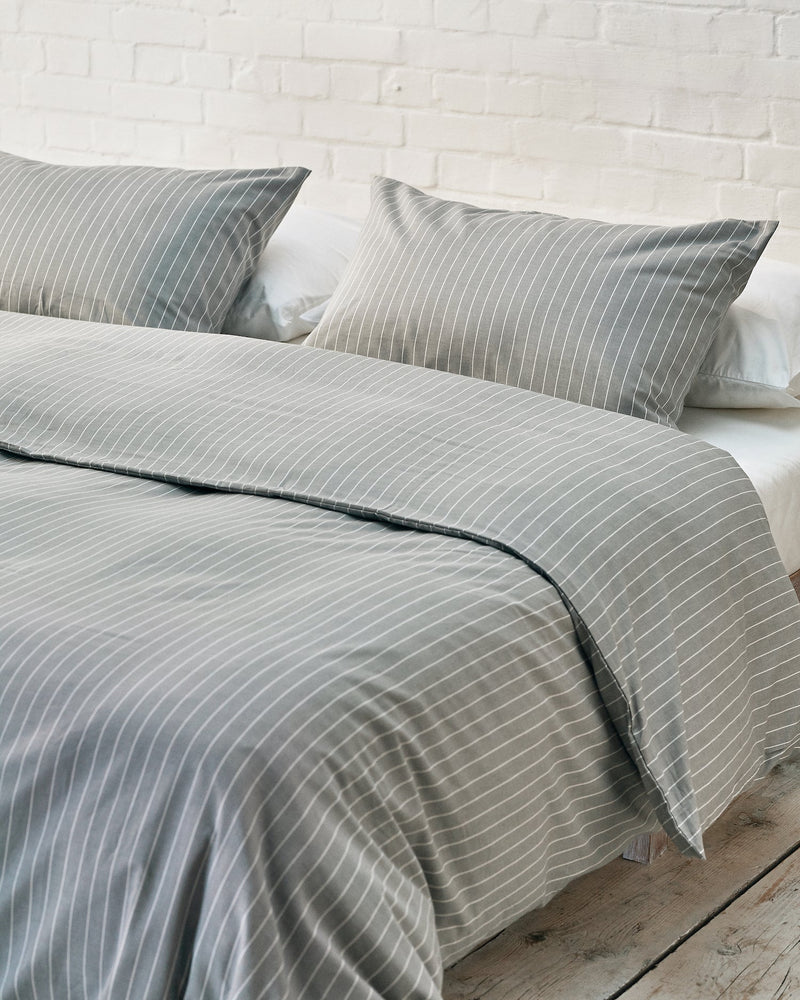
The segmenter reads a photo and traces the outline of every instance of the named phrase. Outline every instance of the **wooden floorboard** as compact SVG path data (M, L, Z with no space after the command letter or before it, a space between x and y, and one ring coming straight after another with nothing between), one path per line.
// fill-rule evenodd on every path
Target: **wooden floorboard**
M532 912L445 973L444 1000L639 1000L650 996L665 1000L688 1000L689 994L666 992L663 983L640 996L631 991L640 980L647 990L647 975L656 975L655 967L673 953L677 954L700 929L730 908L746 891L800 847L800 757L796 757L736 801L705 835L707 861L690 860L679 855L673 847L650 867L619 859L571 884L543 908ZM731 1000L751 995L735 992L719 995ZM763 997L782 998L783 994L772 992ZM687 951L689 964L698 956ZM784 997L800 997L797 991Z
M800 850L795 852L733 902L622 995L622 1000L763 1000L796 1000L800 995Z

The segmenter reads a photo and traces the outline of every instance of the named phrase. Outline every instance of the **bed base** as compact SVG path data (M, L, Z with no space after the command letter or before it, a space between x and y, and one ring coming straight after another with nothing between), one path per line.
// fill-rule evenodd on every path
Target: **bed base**
M670 841L668 835L662 831L638 836L627 845L622 855L624 859L644 864L650 864L666 851Z

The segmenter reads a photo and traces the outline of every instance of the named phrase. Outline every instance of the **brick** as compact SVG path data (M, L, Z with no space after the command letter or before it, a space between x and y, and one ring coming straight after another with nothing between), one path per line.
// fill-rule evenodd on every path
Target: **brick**
M301 111L297 101L284 97L277 98L267 94L231 92L208 92L205 96L205 121L212 126L245 131L258 131L270 135L295 135L301 132Z
M679 56L674 71L674 77L683 88L696 94L699 100L704 95L713 95L724 93L739 96L746 94L752 98L768 90L773 60L754 57L745 59L741 56L723 53L700 54L696 53L687 53Z
M690 56L685 53L678 53L667 48L662 49L602 46L592 43L576 46L575 63L580 78L595 80L598 85L626 85L633 91L644 87L652 92L662 89L673 89L676 85L685 86L683 60ZM710 58L706 53L695 55L698 67Z
M786 190L778 192L776 197L777 207L770 215L758 216L761 217L778 217L781 221L781 226L793 224L796 228L800 228L800 190ZM795 248L795 258L799 257ZM797 242L796 247L800 245L800 241ZM772 242L770 240L770 250Z
M434 0L434 23L437 27L476 32L485 31L488 26L488 4L483 0Z
M654 176L623 167L617 168L609 167L599 171L598 197L600 206L609 206L608 212L603 211L603 218L612 219L612 215L620 221L632 221L649 216L655 209L657 184Z
M192 0L191 6L194 12L211 17L223 16L229 9L230 4L229 0Z
M368 182L373 175L380 175L384 173L384 164L383 151L379 148L359 146L339 146L333 152L333 175L348 180Z
M523 36L534 36L542 29L546 18L546 6L539 0L492 0L489 9L490 29L496 32L509 34L516 37Z
M128 118L167 122L199 122L202 118L202 103L200 91L174 87L142 84L117 83L112 85L112 109L115 114Z
M756 144L751 144L746 147L745 156L745 175L747 179L760 184L793 187L800 187L800 154L794 146L771 146Z
M386 171L387 175L419 188L430 188L436 185L438 177L438 164L437 155L433 153L401 148L395 148L386 150Z
M18 76L13 74L0 71L0 92L9 105L15 106L20 104L20 81Z
M397 63L401 61L401 38L400 31L394 28L371 25L346 25L335 23L310 23L306 25L304 39L304 54L313 58L337 59L355 61L362 63L369 62Z
M492 193L501 194L519 198L528 201L539 199L543 196L544 184L544 174L541 166L533 164L529 161L513 159L497 159L492 160L491 170L490 189Z
M472 152L502 153L511 151L511 124L484 116L451 115L425 111L409 111L407 121L408 145L432 149Z
M86 151L93 148L93 132L92 128L93 118L87 115L72 114L66 112L58 113L54 112L45 115L45 131L47 146L52 147L57 147L65 149Z
M39 157L46 161L69 165L84 166L88 164L99 164L113 162L112 158L101 155L94 151L76 150L60 147L52 146L48 144Z
M0 31L17 32L20 30L20 19L19 0L5 0L0 5Z
M383 0L383 16L386 23L394 25L413 26L427 26L433 24L433 7L429 0Z
M35 73L45 69L45 49L43 40L40 36L19 34L5 37L2 41L2 67L6 72L27 73ZM3 97L8 100L9 95L4 92Z
M519 122L515 127L516 150L520 155L534 159L568 163L583 163L597 168L598 164L621 162L624 158L625 146L620 129L593 125L582 125L575 127L552 121Z
M676 7L688 7L692 2L697 6L705 6L705 0L657 0L658 3L668 9ZM749 2L753 3L754 0L714 0L713 7L741 7ZM769 6L769 1L755 0L757 6L764 7Z
M541 37L516 37L512 39L511 68L514 75L519 77L535 79L539 76L556 79L573 76L575 72L573 59L575 47L565 40L555 39L547 41Z
M18 148L25 155L33 155L34 151L44 149L45 143L43 117L40 113L14 107L15 108L0 108L0 135L2 135L3 149L11 151Z
M373 66L363 66L347 64L340 64L331 66L331 94L335 99L343 101L353 101L365 103L378 103L380 88L380 70Z
M134 123L106 117L92 119L92 148L102 154L131 154L135 151L136 137L136 127Z
M465 154L447 152L441 154L439 158L439 182L443 187L455 191L470 192L477 191L484 192L490 189L492 173L492 158L488 156Z
M545 80L542 85L542 97L541 102L542 112L545 116L575 122L591 118L595 115L596 103L594 88L590 83L579 81L566 82Z
M405 63L414 67L438 70L453 70L463 72L477 72L491 74L506 73L511 70L512 54L512 39L505 36L452 31L442 29L436 30L408 29L405 33Z
M180 48L160 45L137 45L135 49L134 74L136 79L151 83L170 84L179 81L182 77L182 57L183 53Z
M281 91L292 96L322 99L330 95L330 68L326 64L303 61L293 61L284 63L281 68Z
M716 210L718 215L723 218L768 219L775 217L776 209L776 190L758 185L738 183L723 183L718 185L717 203Z
M770 100L777 99L798 100L798 63L792 58L773 58L767 59L746 59L746 86L753 89L743 89L742 93Z
M791 0L766 0L745 0L745 5L758 8L762 10L773 10L780 14L786 13L789 10L795 10L794 6Z
M778 18L776 26L777 32L777 51L780 56L800 57L800 15L794 14L792 15Z
M485 112L487 104L487 81L485 77L448 73L435 74L434 81L434 95L444 109L448 111L479 113Z
M547 202L567 207L563 213L573 217L590 216L596 218L602 214L599 210L601 176L603 172L588 164L571 163L559 165L548 170L544 178L543 187L543 196ZM560 209L547 209L552 212Z
M715 14L711 23L711 38L714 48L722 52L731 53L742 53L749 56L758 55L772 56L775 45L775 16L766 12L756 12L735 10Z
M341 181L313 176L305 183L302 193L315 208L361 220L365 218L370 205L370 189L368 184Z
M773 259L783 260L796 265L800 265L800 254L797 249L800 245L800 226L795 218L793 228L790 220L784 217L777 231L771 239L768 248L768 256Z
M350 21L381 21L381 5L375 0L332 0L331 9L331 15L334 19Z
M653 123L657 128L707 135L712 131L712 108L707 98L685 90L669 90L660 92L656 97Z
M380 145L401 145L403 141L403 116L397 109L384 107L332 101L318 104L314 103L307 104L304 111L304 132L311 138L350 141L364 140Z
M549 78L556 80L592 81L595 86L610 84L634 88L643 85L643 64L647 65L647 82L649 87L656 87L663 79L671 81L674 75L674 55L667 56L663 53L647 53L632 49L617 49L599 41L576 44L574 40L544 36L533 38L518 38L513 40L512 53L512 71L516 76Z
M762 101L755 101L730 95L719 95L712 100L711 107L713 131L719 135L756 138L764 136L769 132L769 107Z
M24 77L22 81L22 103L46 109L72 110L90 113L107 113L111 107L111 99L109 85L104 81L88 78L52 74Z
M224 90L229 88L231 84L231 61L229 55L198 51L185 51L183 55L183 77L187 85L193 87Z
M792 102L788 101L773 101L770 110L771 131L777 144L800 145L800 100ZM800 154L798 154L798 167L800 170Z
M47 70L54 73L85 76L89 75L90 63L90 48L88 40L54 37L46 39L45 48Z
M91 42L90 49L90 75L95 78L127 81L132 80L134 68L134 46L129 43L122 43L100 40Z
M332 15L332 7L331 0L303 0L302 4L294 0L271 0L273 6L277 3L278 9L276 13L276 19L301 22L305 23L309 21L327 21ZM264 0L255 0L255 4L259 4L263 15ZM240 9L241 0L237 4L237 9Z
M561 37L578 39L583 38L588 39L597 36L598 16L597 5L579 0L570 0L566 3L562 0L546 4L546 29L549 34Z
M664 216L690 223L708 220L717 215L716 204L718 187L715 181L703 179L685 174L671 174L661 178L656 189L655 213L660 216Z
M276 94L281 90L281 64L276 60L247 56L234 56L230 58L231 76L231 90L236 91L265 95Z
M736 142L690 136L635 130L630 135L628 162L633 165L648 169L682 172L696 175L701 178L735 179L742 177L743 161L741 146Z
M248 134L233 134L232 141L232 163L238 167L263 167L272 166L278 163L278 143L274 136L254 133Z
M199 47L205 41L205 21L201 15L188 10L159 8L153 9L130 4L113 12L112 29L114 39L139 44L145 43L171 45L178 43L183 47Z
M296 166L301 165L311 169L314 174L330 174L331 147L327 144L300 137L295 139L280 139L278 143L279 165L286 166Z
M212 52L222 52L244 57L248 54L281 58L300 58L303 54L303 25L264 17L262 13L261 17L248 18L232 16L225 16L207 20L208 50Z
M381 102L398 106L428 108L433 102L433 76L430 71L400 67L394 67L384 71L380 88Z
M98 39L110 37L111 11L93 2L65 2L65 0L24 0L21 9L21 28L25 31L38 32L44 35L76 37L87 39Z
M495 114L528 117L533 117L541 113L542 105L542 85L540 81L522 78L491 77L488 82L488 94L487 98L488 110L491 114Z
M608 85L594 88L597 117L604 122L645 126L652 125L655 114L656 95L644 87L634 88L627 86Z
M616 45L630 45L658 50L669 49L682 52L693 50L709 51L711 47L711 28L713 15L710 11L686 9L677 10L666 7L630 3L608 5L604 11L603 34L606 40Z
M135 160L155 165L176 165L184 162L182 147L183 137L182 132L169 123L151 122L141 122L136 124L136 137Z
M182 131L182 162L197 168L224 169L233 166L233 135L225 128L218 129L205 125L185 127Z

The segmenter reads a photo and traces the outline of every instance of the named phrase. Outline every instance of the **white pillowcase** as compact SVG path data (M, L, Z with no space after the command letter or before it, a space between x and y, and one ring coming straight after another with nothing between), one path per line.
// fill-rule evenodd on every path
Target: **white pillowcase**
M755 266L745 290L730 307L685 400L686 406L712 408L783 408L800 407L800 267L762 257Z
M361 226L359 222L330 213L301 206L293 206L277 229L259 260L256 271L237 298L227 316L222 333L272 340L287 341L310 332L315 324L303 315L330 298L355 248Z

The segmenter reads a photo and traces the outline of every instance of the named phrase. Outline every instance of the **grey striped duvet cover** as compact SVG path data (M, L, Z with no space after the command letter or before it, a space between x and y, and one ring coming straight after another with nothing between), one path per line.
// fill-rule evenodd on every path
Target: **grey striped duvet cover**
M702 830L740 789L783 753L800 731L800 615L753 488L729 456L671 429L501 385L349 355L224 338L0 314L0 998L436 999L443 967L659 820L686 851L702 852Z

